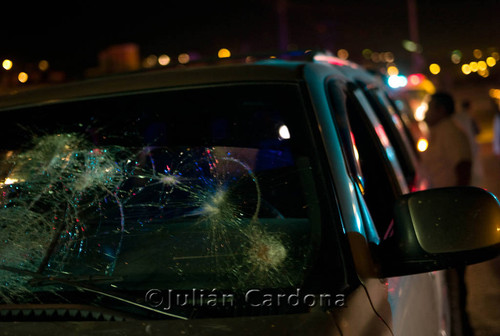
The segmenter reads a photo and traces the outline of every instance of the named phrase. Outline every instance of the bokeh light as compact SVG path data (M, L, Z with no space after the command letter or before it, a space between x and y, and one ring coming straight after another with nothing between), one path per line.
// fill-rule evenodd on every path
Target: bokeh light
M279 127L279 138L282 140L286 140L291 138L290 133L288 127L285 125L283 125Z
M417 143L417 148L419 152L425 152L427 150L428 146L428 141L424 138L420 138Z
M385 62L390 63L394 62L395 58L393 53L391 52L384 52L382 56Z
M345 49L339 49L337 52L337 56L340 58L345 60L348 59L349 55L349 52Z
M474 49L473 54L476 59L481 59L483 54L481 50L479 49Z
M190 57L189 54L185 53L183 53L178 56L178 62L181 64L186 64L190 61Z
M485 78L489 76L489 70L487 69L483 70L478 70L478 74L483 77Z
M49 67L49 62L46 60L41 60L38 64L38 66L39 70L43 71L47 71Z
M459 64L462 58L462 52L459 50L454 50L451 55L451 61L455 64Z
M471 72L471 68L469 64L463 64L461 68L462 72L466 75L470 74Z
M245 63L252 63L256 62L257 58L253 56L247 56L245 59Z
M21 83L26 83L28 80L28 74L25 72L20 72L18 75L18 81Z
M158 57L158 62L161 66L165 66L169 64L171 60L169 56L165 54L163 54Z
M496 65L496 61L494 57L491 56L486 59L486 64L490 67L492 67Z
M479 61L478 64L478 71L485 71L487 69L487 65L485 61Z
M404 87L406 86L408 82L406 77L401 75L393 75L388 77L388 85L391 87L396 89L397 88Z
M158 59L156 55L150 55L144 59L143 63L143 67L147 68L151 68L154 67L157 63Z
M399 74L399 70L396 66L392 65L387 68L387 74L390 76L398 75Z
M363 57L368 60L372 59L371 58L372 52L372 50L368 49L364 49L362 52Z
M500 89L490 89L489 91L489 95L491 98L500 99Z
M436 63L432 63L429 67L429 71L434 75L435 75L439 74L441 70L440 66Z
M421 122L419 121L423 121L425 118L426 113L428 109L428 105L426 102L422 102L416 109L414 115L415 120Z
M231 52L226 48L221 48L218 52L218 57L221 58L229 58L231 56Z
M376 63L380 62L380 54L377 52L372 52L370 57L372 61L372 62Z
M2 63L2 67L6 70L10 70L12 67L13 66L13 62L10 60L9 59L5 59Z
M420 85L424 78L423 75L419 74L413 74L408 77L408 79L409 83L414 86Z
M403 40L403 46L407 51L412 52L421 52L421 46L414 42L409 40Z

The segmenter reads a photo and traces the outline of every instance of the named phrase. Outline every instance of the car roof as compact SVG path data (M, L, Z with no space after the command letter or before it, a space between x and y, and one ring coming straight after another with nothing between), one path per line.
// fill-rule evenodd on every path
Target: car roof
M213 65L175 68L152 71L122 74L79 81L56 85L23 90L6 95L0 97L0 111L70 101L80 100L138 92L159 90L189 86L197 86L214 85L226 83L277 82L297 82L303 79L304 67L316 68L315 74L322 74L320 80L332 75L350 79L351 81L360 80L367 82L371 82L373 78L368 72L355 64L332 57L325 57L312 62L308 61L268 60L250 64Z
M123 74L91 79L44 87L23 90L0 97L0 110L8 110L23 107L90 98L101 96L108 96L126 93L176 87L202 85L212 85L224 83L253 82L269 81L270 82L297 81L301 79L301 64L296 63L285 66L277 66L246 64L234 65L177 68L173 69Z

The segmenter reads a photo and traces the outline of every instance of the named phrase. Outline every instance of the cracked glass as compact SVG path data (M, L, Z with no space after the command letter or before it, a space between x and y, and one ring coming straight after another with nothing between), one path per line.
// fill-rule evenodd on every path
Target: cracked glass
M94 285L119 291L143 291L153 288L188 290L194 288L244 290L250 288L284 288L301 286L312 262L320 216L311 163L311 154L302 102L297 85L263 84L205 87L134 94L53 104L3 112L2 117L5 131L0 134L0 283L0 302L33 301L39 293L48 291L62 295L65 282L92 278ZM49 279L49 287L36 286ZM60 279L60 283L50 283L50 279Z

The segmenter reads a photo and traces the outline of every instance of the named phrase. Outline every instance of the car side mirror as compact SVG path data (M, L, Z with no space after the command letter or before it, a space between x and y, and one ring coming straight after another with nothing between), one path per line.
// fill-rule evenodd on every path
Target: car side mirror
M382 275L386 277L432 271L480 262L496 257L500 254L500 204L495 196L484 189L473 187L452 187L426 190L404 195L397 200L394 211L393 235L381 243L377 249L382 267Z

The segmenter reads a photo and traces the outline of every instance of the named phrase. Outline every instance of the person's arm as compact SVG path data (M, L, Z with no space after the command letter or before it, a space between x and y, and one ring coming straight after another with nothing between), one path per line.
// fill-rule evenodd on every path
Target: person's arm
M456 183L457 186L463 186L470 185L471 181L471 171L472 165L471 161L460 161L455 167Z

